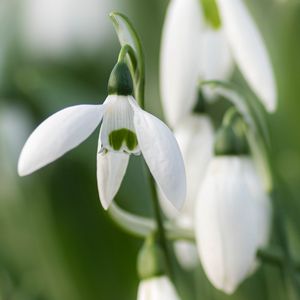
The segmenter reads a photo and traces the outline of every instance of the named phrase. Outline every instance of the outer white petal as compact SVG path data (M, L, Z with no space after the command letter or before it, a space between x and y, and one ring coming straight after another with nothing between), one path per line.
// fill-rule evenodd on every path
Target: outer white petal
M48 164L57 159L70 150L76 147L82 142L93 132L100 122L102 118L104 110L102 105L80 105L69 107L58 112L51 116L38 126L25 143L20 156L18 164L18 172L21 177L29 174Z
M159 119L139 108L135 101L131 98L130 102L134 110L134 124L140 149L148 166L162 193L177 209L181 209L186 197L186 178L185 169L182 156L176 140L173 134L167 126Z
M195 268L199 263L199 259L197 249L195 245L193 243L185 241L178 241L174 244L174 248L176 256L180 264L183 268L187 270L191 270Z
M206 170L212 156L214 137L214 130L209 117L204 114L190 114L175 128L174 133L176 139L179 145L183 158L186 170L187 182L187 197L179 216L177 211L162 197L161 201L164 211L169 218L178 218L182 217L190 219L191 228L193 226L194 212L195 205L201 183L202 183Z
M255 269L256 261L256 253L259 247L265 246L268 241L271 220L271 206L269 197L265 193L261 183L256 172L253 161L246 157L228 157L224 156L215 158L210 165L200 193L196 209L195 230L197 243L201 261L208 277L215 287L222 290L227 293L233 293L239 284Z
M206 80L227 80L231 74L233 70L234 64L229 44L225 34L223 30L214 30L207 27L205 31L202 32L201 37L201 47L199 56L200 66L199 68L200 72L201 79Z
M168 277L164 276L159 276L161 277L156 277L146 280L141 281L138 290L137 300L180 300L180 298L176 291L174 286Z
M262 101L268 111L272 112L275 111L277 104L277 99L274 75L268 54L263 40L256 26L254 21L249 13L242 0L217 0L219 7L224 28L231 46L234 57L241 71L251 87Z
M129 159L129 155L124 153L114 152L107 152L97 153L97 181L100 200L102 205L107 210L109 206L119 189L126 171Z
M173 219L177 226L184 229L193 230L194 228L194 212L196 201L200 187L204 177L206 169L212 156L214 136L214 131L209 117L204 114L191 114L184 119L175 130L174 133L182 153L186 169L187 181L187 198L181 211L179 213L160 193L160 199L161 205L166 216ZM175 242L175 252L179 262L186 269L190 269L194 267L198 264L198 256L194 244L183 241Z
M199 39L201 34L202 20L203 19L200 5L198 0L172 0L169 5L166 16L163 31L161 47L160 64L160 83L161 93L165 114L169 124L174 127L180 119L190 111L196 101L196 87L199 75L198 64L200 54L199 49L200 44Z

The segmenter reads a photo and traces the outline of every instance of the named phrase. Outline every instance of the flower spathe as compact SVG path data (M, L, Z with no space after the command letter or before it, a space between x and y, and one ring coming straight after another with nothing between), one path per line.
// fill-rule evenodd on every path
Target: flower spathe
M97 179L100 199L103 206L106 210L119 189L126 170L130 154L137 154L142 153L147 164L162 193L178 209L182 206L185 199L186 190L185 171L181 154L177 143L171 131L162 121L140 108L133 97L129 95L110 94L102 105L80 105L69 107L58 112L46 119L31 135L25 144L20 156L18 166L18 172L20 176L27 175L52 162L84 141L98 126L102 122L100 131L97 155Z
M163 300L161 299L168 300L180 300L180 298L177 292L176 291L174 286L170 280L167 276L156 276L158 277L154 277L147 279L142 280L139 285L138 291L137 300Z
M233 293L241 282L255 270L257 266L256 254L258 249L265 246L268 242L271 222L271 202L263 187L251 158L247 156L217 156L211 161L199 195L196 209L195 228L196 240L201 261L206 274L213 285L217 288L229 294Z

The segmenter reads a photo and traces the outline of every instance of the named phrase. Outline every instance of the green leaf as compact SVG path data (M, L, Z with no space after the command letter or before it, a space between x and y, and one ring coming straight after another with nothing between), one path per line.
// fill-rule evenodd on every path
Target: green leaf
M221 22L219 11L215 0L200 0L201 4L203 9L204 15L208 24L215 29L219 29L221 26L222 25Z
M122 47L128 45L132 48L135 53L136 60L132 55L128 55L128 59L131 67L131 71L134 76L135 90L135 96L142 108L144 107L144 92L145 78L144 57L142 48L140 40L136 31L131 23L128 18L124 15L120 13L116 12L110 13L110 17L112 21L118 37L120 43Z

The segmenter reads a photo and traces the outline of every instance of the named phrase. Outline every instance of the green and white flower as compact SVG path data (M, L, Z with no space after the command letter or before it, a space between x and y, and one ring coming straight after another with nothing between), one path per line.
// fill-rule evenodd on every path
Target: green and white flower
M140 108L132 95L133 91L133 85L130 73L125 63L118 63L111 74L108 87L109 95L102 105L79 105L66 108L49 117L34 131L28 139L20 155L18 167L18 173L22 176L27 175L52 162L80 144L97 128L102 121L99 138L97 157L97 176L100 199L103 206L106 210L119 189L127 167L130 154L142 154L163 195L178 209L183 205L186 193L186 184L184 163L177 142L169 128L160 120Z

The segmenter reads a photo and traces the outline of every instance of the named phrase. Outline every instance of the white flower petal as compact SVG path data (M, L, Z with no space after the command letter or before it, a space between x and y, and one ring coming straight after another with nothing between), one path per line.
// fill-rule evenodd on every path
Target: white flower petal
M193 243L185 241L178 241L174 243L174 248L176 256L180 264L183 268L187 270L191 270L197 266L199 262L198 254L196 246Z
M213 153L214 133L213 127L209 117L204 114L190 114L175 128L174 133L176 139L179 145L183 158L185 164L187 180L187 197L184 205L179 215L172 205L161 196L160 198L162 207L167 217L176 219L184 217L190 219L190 229L193 229L194 210L196 201L198 195L199 189L204 177L206 169L209 163Z
M76 147L82 142L93 132L100 122L102 118L104 110L102 105L80 105L69 107L58 112L51 116L38 126L25 143L19 159L18 168L18 172L21 177L29 174L48 164L57 159L70 150Z
M201 47L199 57L200 67L199 67L201 79L204 80L220 80L225 81L233 73L234 63L231 52L224 30L214 30L208 27L202 32L201 37Z
M197 83L199 75L198 65L199 57L199 39L201 35L202 21L203 18L200 5L199 0L171 0L166 15L162 38L160 60L160 84L162 100L165 113L168 122L173 128L178 121L192 109L196 101L197 93Z
M208 277L214 286L229 294L234 292L237 287L257 266L256 255L257 250L267 244L269 236L271 219L271 203L269 197L265 194L260 180L255 169L253 161L247 157L228 157L224 156L214 158L209 167L199 195L196 211L195 227L196 239L201 262Z
M100 140L102 148L113 151L131 153L137 154L141 151L134 141L136 142L135 132L133 118L133 110L128 100L129 96L113 95L109 95L105 101L106 109L103 119L101 127L100 136ZM114 145L115 139L110 135L114 133L119 133L117 140L117 145ZM126 134L131 134L131 140L126 138ZM123 138L123 141L119 141L120 138ZM118 149L114 148L114 146L118 146ZM123 136L121 135L123 130ZM131 141L132 143L127 144Z
M117 193L119 189L126 171L129 159L129 154L108 151L108 152L97 153L97 181L100 200L102 205L107 210L111 202Z
M139 108L135 101L131 98L130 102L134 110L134 124L140 149L148 166L162 193L177 209L181 209L186 197L186 178L184 165L181 153L175 137L167 126L159 119Z
M141 281L138 290L138 294L137 299L140 300L180 300L180 298L176 291L174 286L168 277L164 276L160 276L158 277L154 277L150 279L144 280Z
M268 111L271 112L275 111L277 104L277 99L275 81L271 64L264 42L255 24L255 23L242 0L217 0L223 25L233 52L234 57L240 69L250 86L262 101Z

